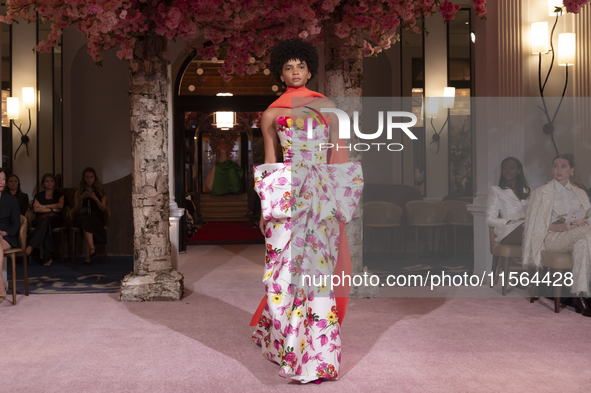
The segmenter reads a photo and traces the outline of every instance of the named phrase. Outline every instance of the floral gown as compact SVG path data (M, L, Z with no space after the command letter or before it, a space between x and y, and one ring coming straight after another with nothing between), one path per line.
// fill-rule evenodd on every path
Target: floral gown
M341 355L341 346L339 316L330 280L323 282L320 278L334 273L339 250L339 221L348 222L352 219L363 189L363 181L360 163L327 164L326 149L320 151L321 143L328 143L329 133L328 127L309 122L313 129L312 138L308 138L307 128L304 120L279 117L278 122L278 133L284 154L284 163L266 164L255 167L255 189L261 198L262 212L266 221L266 267L263 279L267 294L267 302L252 339L262 347L264 356L280 365L280 375L304 383L320 378L331 379L338 378Z

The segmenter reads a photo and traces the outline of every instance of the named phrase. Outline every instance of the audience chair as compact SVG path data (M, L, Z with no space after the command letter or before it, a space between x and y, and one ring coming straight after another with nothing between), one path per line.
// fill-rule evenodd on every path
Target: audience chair
M569 253L550 252L542 251L541 258L542 266L550 271L550 279L554 281L554 272L561 272L563 279L565 271L572 268L572 263L571 254ZM560 302L562 291L562 286L553 285L554 307L555 314L560 312ZM533 296L530 301L532 304L535 298Z
M20 220L21 225L17 240L20 246L16 248L11 248L4 251L4 256L11 259L12 267L12 287L13 305L16 305L16 255L20 253L22 255L23 259L24 281L25 285L25 295L28 296L29 294L28 280L27 265L26 246L27 236L27 218L21 215Z
M370 238L371 232L375 229L382 229L386 228L390 229L390 239L392 239L394 232L394 228L400 227L400 221L402 213L402 209L398 206L392 203L386 202L375 201L373 202L367 202L363 204L364 229L367 234L368 247L371 252L371 243ZM393 240L390 243L390 253L392 253ZM366 237L364 233L364 240Z
M66 238L68 227L67 225L69 212L70 207L66 206L62 209L62 226L52 229L52 234L60 234L60 248L59 255L62 262L65 258L64 243ZM31 209L27 211L27 220L30 226L32 224L35 218L35 212ZM35 230L35 227L29 226L28 231L29 235L33 234Z
M433 252L435 247L435 232L438 227L440 230L440 238L439 249L441 249L441 233L445 238L447 244L447 233L443 230L446 226L446 219L448 212L447 208L445 206L425 201L411 201L406 204L409 225L415 229L415 258L418 258L418 229L420 228L433 229ZM428 250L428 239L426 239L427 245Z
M77 250L76 235L80 233L81 242L83 242L82 233L80 229L73 226L73 223L76 217L74 209L72 209L68 215L70 224L70 239L72 246L72 261L74 264L77 256ZM104 228L108 239L108 230L110 223L110 217L111 215L109 207L106 207L105 211L102 212ZM107 243L104 243L104 254L105 262L108 260ZM97 246L95 243L95 248Z
M493 280L490 286L494 286L498 277L498 270L502 270L504 275L504 281L502 291L502 295L505 296L508 288L509 274L509 266L510 258L515 258L520 259L522 256L522 247L519 245L509 245L501 244L495 241L494 228L489 226L490 247L490 251L493 256L492 270L493 274ZM499 265L499 257L501 262Z
M448 209L447 224L453 227L454 247L454 259L457 255L457 227L466 227L473 228L473 217L471 213L467 210L468 202L461 201L455 200L442 201L442 205ZM470 238L473 239L473 232Z

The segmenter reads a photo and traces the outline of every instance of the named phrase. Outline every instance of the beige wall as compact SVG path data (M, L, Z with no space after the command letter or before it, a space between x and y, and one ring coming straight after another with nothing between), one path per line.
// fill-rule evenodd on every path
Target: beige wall
M81 171L88 166L94 167L103 183L112 182L131 173L132 166L131 161L130 106L128 93L129 81L127 62L118 59L115 55L116 50L105 51L104 56L103 67L96 67L91 57L87 54L84 36L73 29L68 29L64 35L64 158L65 165L64 172L65 186L76 186L81 178Z

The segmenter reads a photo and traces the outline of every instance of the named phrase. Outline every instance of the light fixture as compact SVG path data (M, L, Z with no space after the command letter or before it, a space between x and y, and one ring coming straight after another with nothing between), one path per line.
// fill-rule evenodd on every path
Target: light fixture
M276 85L274 85L271 87L272 91L277 92L278 92L278 86Z
M472 33L470 34L472 43L475 43L476 39L476 34L474 32L470 32Z
M436 153L437 155L440 147L440 135L448 121L449 115L446 119L444 123L439 132L435 128L433 123L433 119L437 117L439 110L439 97L429 97L427 102L426 111L426 116L431 118L430 122L434 132L432 136L432 140L430 144L437 143L437 149ZM446 98L444 98L444 103ZM445 91L444 94L445 97Z
M195 91L195 86L193 85L189 85L188 88L189 91L191 92Z
M454 107L455 97L455 88L453 87L445 87L444 89L443 108L448 108L446 109L452 108Z
M28 109L28 116L29 124L26 133L23 133L21 128L22 124L18 125L13 121L19 118L19 97L7 97L7 116L12 124L18 129L21 135L21 143L15 152L14 159L15 161L18 152L24 143L27 153L29 157L28 144L31 139L27 136L31 128L31 108L35 108L35 89L31 87L23 87L22 91L23 97L23 108Z
M558 35L558 62L559 66L567 66L574 65L575 60L576 44L576 33L563 33Z
M429 97L428 100L426 110L426 115L427 117L436 118L437 116L439 105L439 98L437 97Z
M549 16L557 16L562 14L564 9L564 7L563 0L548 0L548 12ZM559 8L560 9L557 13L556 10Z
M236 113L229 111L219 111L214 113L214 118L213 122L215 127L223 129L226 128L226 129L233 128L236 122Z
M35 106L35 89L32 87L23 87L22 89L23 101L23 108L28 109L34 108Z
M198 68L196 72L198 75L202 75L204 72L205 71L201 68Z
M256 61L257 60L253 57L250 57L249 62L250 64L254 64Z
M8 97L7 100L7 115L8 119L13 120L18 119L19 117L19 98L17 97Z
M216 96L233 96L233 93L217 93Z
M575 58L576 38L575 33L569 33L559 34L558 41L558 53L556 53L553 42L553 35L557 25L560 16L563 15L563 2L560 0L548 0L548 4L549 16L556 16L549 38L547 33L548 29L547 22L532 23L532 52L538 55L538 84L543 107L539 106L546 118L547 122L542 129L545 134L550 136L556 155L560 155L553 134L555 128L553 124L560 108L568 85L568 65L574 65ZM550 115L544 96L544 91L553 68L556 55L558 55L558 65L566 66L565 75L565 82L561 98L557 107L553 115ZM542 53L547 53L551 52L552 56L547 74L542 84ZM547 43L551 43L548 51ZM542 24L546 24L545 28Z
M270 70L267 68L266 67L263 71L263 72L265 75L269 75L270 74Z
M212 57L211 60L212 63L216 63L218 62L218 58L216 57Z
M537 22L531 24L531 35L532 53L535 54L546 53L549 51L548 46L548 22Z

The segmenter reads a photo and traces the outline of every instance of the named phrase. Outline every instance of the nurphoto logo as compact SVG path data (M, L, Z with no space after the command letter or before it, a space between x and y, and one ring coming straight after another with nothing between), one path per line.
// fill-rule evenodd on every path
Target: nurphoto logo
M417 116L410 112L400 111L387 111L385 117L383 111L378 111L378 129L376 132L369 134L362 133L359 128L359 112L354 110L353 128L356 136L363 140L374 140L380 137L384 130L384 116L386 119L386 136L388 140L392 139L393 129L401 129L410 139L415 140L419 139L409 130L417 123ZM334 108L322 108L318 111L312 108L306 107L311 110L316 114L304 112L313 117L308 119L308 138L312 138L312 121L315 120L324 127L328 127L328 124L321 112L330 112L336 114L339 126L339 139L351 139L351 122L350 118L346 112L342 110ZM342 149L360 151L368 151L374 146L379 151L381 146L385 146L390 151L401 151L404 146L400 143L358 143L342 146L336 146L337 150ZM319 149L336 147L331 143L322 143ZM410 121L404 122L395 121L396 118L410 118Z

